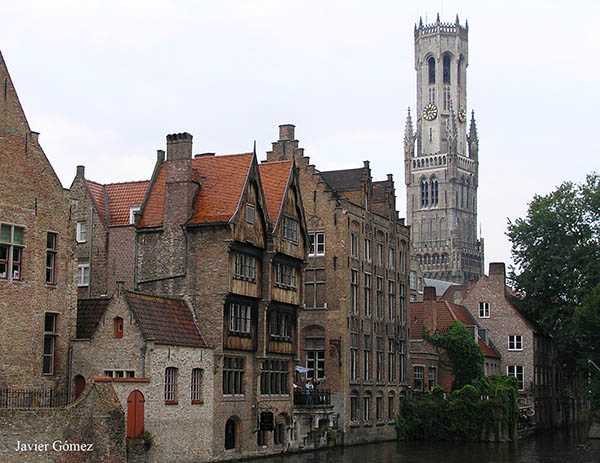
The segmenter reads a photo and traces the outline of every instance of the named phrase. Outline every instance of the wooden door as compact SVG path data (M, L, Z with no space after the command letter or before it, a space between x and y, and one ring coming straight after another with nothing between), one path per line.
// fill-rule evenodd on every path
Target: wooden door
M136 438L141 437L144 431L144 395L138 390L133 390L128 397L127 414L127 438Z

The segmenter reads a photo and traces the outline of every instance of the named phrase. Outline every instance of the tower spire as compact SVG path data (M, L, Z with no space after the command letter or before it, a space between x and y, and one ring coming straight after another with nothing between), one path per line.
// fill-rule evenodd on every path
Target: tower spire
M474 114L474 110L473 112L472 110L469 130L468 139L469 142L478 142L478 136L476 122Z
M415 137L410 109L409 106L407 113L405 128L404 138L405 156L406 158L410 158L414 157L414 145Z

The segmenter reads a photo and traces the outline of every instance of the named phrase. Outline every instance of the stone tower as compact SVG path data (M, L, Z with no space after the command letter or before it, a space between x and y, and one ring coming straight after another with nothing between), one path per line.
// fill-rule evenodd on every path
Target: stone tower
M462 26L457 15L455 23L440 22L439 14L434 24L423 24L421 19L414 29L415 51L415 69L417 73L417 98L414 128L410 108L406 121L404 142L405 154L405 182L407 186L407 222L411 227L412 250L421 267L424 277L456 282L460 283L477 278L483 273L483 239L477 238L478 136L473 112L467 131L467 105L468 23Z

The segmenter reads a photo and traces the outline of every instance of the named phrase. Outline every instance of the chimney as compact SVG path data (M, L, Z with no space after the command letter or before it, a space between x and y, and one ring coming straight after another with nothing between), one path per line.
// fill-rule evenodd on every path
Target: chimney
M157 162L160 163L164 162L165 158L165 152L166 151L158 149L160 150L157 150Z
M436 299L436 291L434 287L429 286L425 286L424 289L423 300L426 301L435 301Z
M494 263L489 263L489 276L491 279L500 281L504 285L506 280L506 276L505 265L503 262L498 262Z
M367 161L363 161L364 167L364 168L369 169L370 169L370 161L366 160Z
M76 168L76 177L85 178L85 166L81 165L78 165Z
M215 156L216 153L212 152L205 152L207 153L202 153L196 154L195 153L194 158L198 158L207 157Z
M184 160L192 158L192 135L186 132L167 135L167 160Z
M291 141L295 140L295 126L292 124L284 124L279 126L279 141Z
M393 174L387 174L387 178L388 182L393 182Z

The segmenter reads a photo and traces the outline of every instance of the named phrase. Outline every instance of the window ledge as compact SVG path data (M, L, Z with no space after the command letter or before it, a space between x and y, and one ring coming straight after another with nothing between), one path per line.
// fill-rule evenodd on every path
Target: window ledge
M191 400L191 404L194 405L203 405L204 403L204 401L202 400Z
M235 401L244 401L246 400L245 395L241 394L223 394L223 400L232 402Z
M176 400L166 400L165 399L164 404L170 406L174 405L178 405L178 401Z

